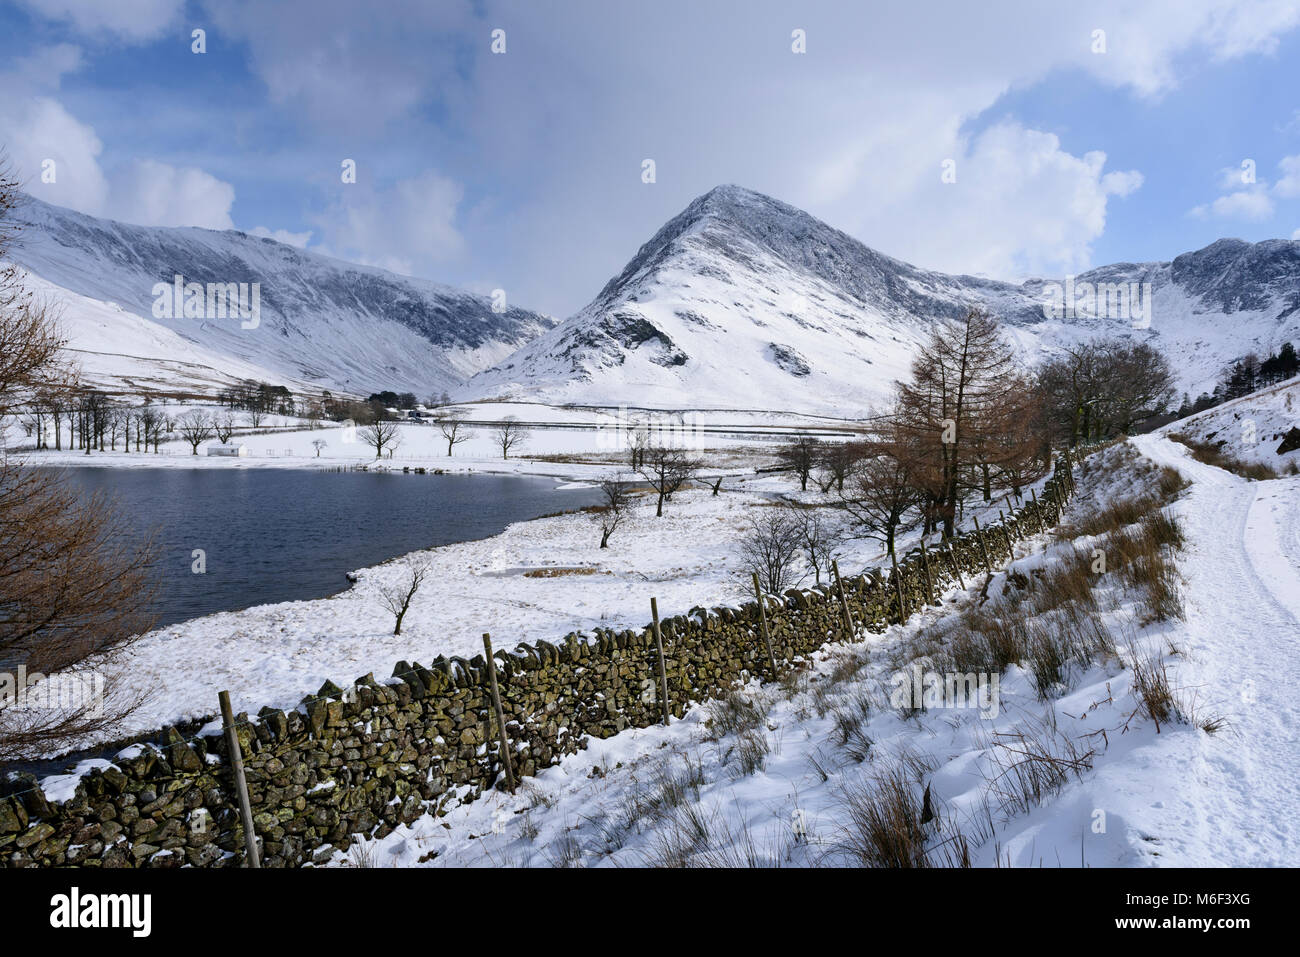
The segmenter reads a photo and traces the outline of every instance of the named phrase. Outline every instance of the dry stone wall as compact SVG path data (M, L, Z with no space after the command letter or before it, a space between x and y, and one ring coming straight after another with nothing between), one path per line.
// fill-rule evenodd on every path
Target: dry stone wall
M426 814L438 814L450 798L471 799L501 782L502 764L485 660L478 656L398 663L393 677L377 680L369 674L345 688L328 683L293 710L266 709L235 718L264 866L297 866L322 861L360 836L379 837ZM29 775L0 782L0 860L7 866L240 866L245 842L223 734L186 738L171 728L81 778L71 799L52 803ZM557 643L541 641L494 654L514 770L527 777L585 746L586 741L662 720L653 630L648 628L569 635ZM1054 525L1073 482L1068 468L1060 464L1041 497L1013 511L1004 522L956 538L944 550L914 551L900 560L896 582L890 569L844 578L844 599L856 629L879 631L900 619L900 603L912 612L957 580L957 567L968 584L987 568L1007 562L1010 543ZM661 622L671 710L675 716L753 676L770 677L756 601L737 607L699 608ZM767 597L767 618L778 668L852 635L833 586Z

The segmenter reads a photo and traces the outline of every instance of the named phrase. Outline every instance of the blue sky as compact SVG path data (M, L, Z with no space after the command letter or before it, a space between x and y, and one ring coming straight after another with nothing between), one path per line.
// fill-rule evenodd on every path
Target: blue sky
M39 198L99 215L155 225L196 225L257 231L336 256L483 291L503 287L513 302L565 316L583 305L664 221L718 182L737 182L800 206L883 252L929 267L999 276L1058 275L1113 261L1166 259L1224 236L1289 239L1300 231L1300 0L1158 0L1064 5L1029 2L899 4L738 2L641 4L576 0L530 3L399 0L384 4L231 0L17 0L0 4L0 142ZM357 183L340 182L342 160L357 161ZM194 28L206 30L207 53L190 52ZM506 30L506 53L491 51L493 29ZM1256 183L1240 181L1242 160L1255 161ZM56 182L41 182L41 163L55 160ZM795 29L806 31L806 53L791 49ZM645 158L656 163L655 183L641 181ZM942 182L944 161L953 161L957 182Z

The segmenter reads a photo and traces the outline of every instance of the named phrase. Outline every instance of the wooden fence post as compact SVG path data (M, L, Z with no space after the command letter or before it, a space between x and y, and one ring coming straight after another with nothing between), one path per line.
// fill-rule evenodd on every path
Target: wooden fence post
M934 601L934 592L932 580L928 563L928 557L924 538L922 538L920 544L923 570L927 588L927 601Z
M752 578L755 594L759 609L760 617L761 635L769 660L773 680L777 679L778 673L766 617L766 607L765 598L761 589L757 572L752 572Z
M490 682L490 688L499 731L501 754L509 790L514 794L516 786L504 713L499 692L493 652L489 633L483 633L483 642Z
M245 836L246 856L246 867L260 869L260 858L245 776L241 749L235 726L228 691L224 690L219 692L219 703L226 734L227 747L239 805L240 814Z
M890 554L892 565L892 577L894 582L899 610L900 624L906 622L908 615L907 609L902 589L898 565L895 554L892 550Z
M982 553L985 563L987 572L991 575L992 573L991 563L984 535L980 528L977 516L972 515L973 519L975 530L981 546Z
M837 589L842 612L850 640L854 636L855 632L854 624L848 604L841 575L838 566L837 560L832 560L832 568L836 582Z
M663 717L663 724L668 727L670 720L670 707L669 703L665 661L663 650L659 615L657 607L657 599L652 597L651 602L653 625L653 634L656 645L661 694Z
M1001 509L999 511L1000 523L1005 543L1008 550L1008 561L1014 560L1014 551L1008 529L1007 528L1006 519Z
M945 543L947 546L947 553L955 575L963 592L966 588L964 581L964 577L961 572L961 567L956 557L950 541Z
M1031 500L1034 508L1034 512L1038 526L1037 531L1040 532L1044 530L1045 526L1038 504L1035 493L1032 487L1030 489Z

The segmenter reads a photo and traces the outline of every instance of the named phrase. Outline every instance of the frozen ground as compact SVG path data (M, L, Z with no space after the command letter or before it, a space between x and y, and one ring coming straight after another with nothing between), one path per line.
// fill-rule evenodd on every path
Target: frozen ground
M832 442L852 435L851 426L843 421L808 416L747 412L665 412L639 409L558 407L535 403L491 403L468 403L457 407L467 418L461 434L469 439L454 446L451 455L439 429L431 423L404 423L399 426L399 442L379 459L358 434L359 430L334 423L314 429L306 419L268 415L258 431L273 429L272 434L249 434L246 425L230 442L247 446L247 458L208 456L207 448L221 444L214 438L201 444L195 456L188 444L178 439L160 444L160 452L97 451L87 456L75 450L31 452L32 439L11 423L8 433L9 447L25 453L30 464L82 467L165 468L330 468L364 466L373 469L427 468L455 472L519 473L590 478L609 474L626 461L627 438L634 423L647 423L666 445L686 448L714 469L751 472L755 466L770 465L774 448L793 434L809 434ZM494 440L495 425L512 416L525 426L523 439L506 460ZM162 410L176 418L194 407L214 414L215 407L173 403ZM247 422L245 413L235 413L237 422Z
M512 647L519 641L560 638L571 631L603 627L641 627L649 619L649 598L656 597L665 616L744 598L736 579L739 541L753 508L798 490L790 475L755 475L751 468L736 468L725 477L719 496L701 486L678 491L658 519L650 492L641 492L631 518L613 534L609 549L599 549L600 531L589 514L571 513L514 524L495 537L436 548L355 572L355 585L331 598L266 605L193 619L154 631L130 645L116 679L121 690L148 692L148 704L133 715L125 734L212 713L217 691L229 689L236 709L256 712L261 706L291 707L327 680L344 683L371 671L385 678L399 659L426 662L440 654L471 656L481 651L481 634L491 632L498 647ZM425 586L415 599L396 637L379 593L407 576L407 559L428 559L432 566ZM846 574L883 562L876 542L859 538L840 547L840 565ZM561 474L607 475L611 465L552 465ZM519 468L532 471L535 464L519 462Z
M997 715L971 710L935 710L908 717L878 704L898 664L898 652L973 596L950 593L947 605L863 642L823 653L811 672L782 685L750 686L741 694L753 716L737 731L733 711L719 704L698 708L670 727L633 730L599 742L527 782L515 797L500 792L450 807L444 818L427 817L333 861L351 866L591 866L659 864L800 866L858 862L854 810L891 767L929 784L938 821L927 826L939 857L960 829L974 866L1290 866L1300 850L1294 783L1300 770L1293 691L1298 680L1294 643L1299 630L1300 478L1254 484L1191 460L1182 447L1162 437L1148 436L1134 442L1146 457L1179 470L1193 484L1171 508L1183 521L1188 540L1179 564L1185 582L1186 620L1141 627L1122 589L1103 602L1103 617L1119 636L1119 656L1154 655L1169 667L1176 695L1192 720L1156 725L1137 709L1132 668L1107 660L1074 674L1065 693L1040 702L1026 672L1014 665L1003 676ZM1080 767L1023 805L1017 777L1037 748ZM1053 564L1061 549L1042 539L1025 547L1016 571ZM1103 501L1127 490L1120 475L1091 490ZM1227 719L1227 727L1211 734L1197 726L1211 715Z

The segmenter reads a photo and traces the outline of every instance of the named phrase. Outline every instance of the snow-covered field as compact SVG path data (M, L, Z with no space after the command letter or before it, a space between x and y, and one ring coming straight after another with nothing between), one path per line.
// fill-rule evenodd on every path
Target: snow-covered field
M1129 586L1109 579L1100 588L1096 619L1114 636L1114 650L1066 667L1064 681L1044 698L1031 668L1012 664L999 678L995 707L909 711L891 704L896 677L916 662L926 669L981 603L976 582L903 625L823 653L784 683L742 688L734 700L699 706L668 728L634 729L602 742L527 781L516 796L496 792L465 801L334 859L343 865L764 864L788 866L863 863L870 850L861 825L882 785L901 780L916 803L928 786L935 816L923 831L931 862L1024 866L1287 865L1300 844L1292 791L1300 766L1292 692L1299 680L1293 646L1300 622L1300 477L1254 483L1193 460L1185 447L1158 433L1128 443L1149 462L1177 469L1191 484L1170 507L1187 539L1177 558L1184 618L1151 623ZM640 627L654 595L665 615L742 598L735 574L739 538L753 509L793 491L791 476L753 474L752 463L769 451L748 432L714 457L726 464L722 495L698 487L677 493L660 519L647 498L603 551L591 516L577 513L518 523L492 538L428 550L431 572L396 638L378 594L406 574L402 559L357 572L355 587L330 599L270 605L188 621L141 637L124 657L120 690L151 692L126 733L211 714L218 689L230 689L236 711L291 706L327 680L389 674L397 661L477 653L484 630L501 646L598 627ZM399 455L381 465L545 472L584 481L621 469L594 444L599 411L517 406L504 413L570 428L535 429L521 458L501 462L483 433L450 458L432 426L406 425ZM244 438L256 457L235 462L180 455L126 457L205 467L315 464L311 440L324 437L343 465L373 459L328 428ZM987 590L994 602L1098 541L1085 537L1067 544L1044 536L1021 545L1012 575L996 574ZM1115 451L1084 478L1067 522L1143 488L1146 479ZM1213 410L1191 421L1206 429L1252 417L1262 431L1287 424L1289 391L1281 388ZM1173 720L1154 722L1139 704L1136 661L1166 669L1177 706ZM881 563L876 545L859 539L840 552L846 573Z
M330 598L265 605L202 617L162 628L138 639L113 671L120 691L148 693L148 700L121 732L136 733L211 713L217 690L228 689L237 710L292 706L327 680L348 681L370 671L385 678L399 659L426 662L439 654L472 656L480 651L482 632L491 632L499 648L594 627L641 627L649 618L649 598L657 597L663 615L684 613L696 605L710 606L746 597L734 578L739 562L739 540L755 507L798 492L790 475L755 475L751 466L706 471L724 475L719 496L703 485L678 491L658 519L652 494L641 493L630 520L618 528L606 549L599 549L600 530L589 514L571 513L514 524L495 537L439 547L354 572L354 586ZM462 459L459 446L455 460L463 468L499 470L509 468L583 478L556 480L584 482L621 471L622 465ZM430 560L429 578L404 620L401 636L392 636L392 618L381 603L381 591L407 576L406 560ZM844 542L838 553L845 574L883 563L879 545L866 538ZM329 431L255 437L273 443L306 442ZM564 569L556 576L529 576L538 569ZM424 437L431 429L412 425L408 431ZM433 457L428 464L447 467L447 460ZM737 449L736 462L753 461Z
M27 461L33 465L153 468L330 468L364 466L373 469L427 468L455 472L521 473L567 477L598 477L615 471L626 460L630 430L645 426L661 444L683 448L704 461L706 469L751 471L755 465L770 465L775 448L795 434L808 434L831 442L853 436L855 425L841 420L793 414L753 412L709 412L554 406L545 403L466 403L455 408L466 417L459 441L448 455L448 442L431 420L399 424L397 446L386 448L381 459L362 438L360 429L335 423L313 423L300 418L270 415L252 435L244 413L233 413L241 428L230 443L247 446L248 457L209 456L208 449L221 444L213 437L199 446L197 455L179 438L161 443L159 452L94 451L89 456L75 450L31 452L32 439L11 423L8 434L9 448L28 453ZM495 439L495 425L513 416L524 429L523 437L506 459ZM172 403L163 410L176 418L194 408L214 415L222 410L195 403Z
M1116 637L1116 653L1068 670L1065 685L1041 701L1029 672L1013 664L1002 676L997 711L943 708L907 714L887 701L893 678L918 649L936 646L926 635L949 634L954 614L978 600L971 594L950 593L945 606L861 643L824 652L811 669L780 684L744 688L734 703L699 707L671 726L633 730L600 742L524 783L518 794L492 793L335 856L334 864L357 866L745 865L794 866L863 862L873 845L864 836L881 784L902 779L918 812L928 786L935 818L922 828L932 861L987 866L1288 866L1300 849L1294 790L1300 763L1293 693L1298 678L1293 642L1300 629L1300 478L1252 483L1192 460L1181 445L1150 435L1132 443L1149 460L1173 467L1192 483L1170 509L1182 522L1187 541L1179 559L1186 618L1144 625L1129 589L1113 583L1100 588L1098 617ZM1135 660L1167 668L1178 713L1159 724L1142 711L1135 687ZM1131 470L1095 469L1066 520L1097 502L1140 489ZM1026 575L1060 561L1066 547L1043 538L1023 550L1014 571ZM989 590L996 599L1009 580L998 574Z

